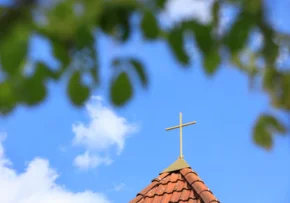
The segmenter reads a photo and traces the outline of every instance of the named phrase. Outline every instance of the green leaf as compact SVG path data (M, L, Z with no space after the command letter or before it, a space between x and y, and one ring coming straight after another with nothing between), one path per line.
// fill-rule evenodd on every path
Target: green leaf
M70 41L74 38L76 31L78 22L77 21L77 15L74 8L75 8L75 1L71 0L67 0L65 1L60 1L54 5L51 9L46 9L47 12L44 12L44 13L46 20L46 25L41 27L45 28L49 33L50 33L62 41L66 41L64 40Z
M279 46L274 42L275 38L275 34L276 34L272 28L266 24L262 24L261 27L261 29L264 40L262 51L262 53L267 64L273 65L274 66L279 53Z
M219 22L219 17L220 5L220 1L215 1L212 7L213 19L214 25L217 26L218 26Z
M272 91L274 90L277 83L280 79L280 75L278 71L273 67L266 67L263 77L263 86L264 90L268 91Z
M262 0L246 0L242 3L244 3L244 6L247 11L253 14L257 14L263 9L263 5Z
M282 87L283 91L281 97L281 103L283 104L283 108L288 111L290 111L290 73L285 73L282 78Z
M54 55L56 58L57 59L62 63L62 71L66 69L68 66L71 60L70 58L69 51L61 42L54 40L52 40L53 50Z
M232 52L236 52L240 50L245 46L249 36L251 29L253 26L253 19L247 13L243 12L241 12L236 21L232 26L228 33L225 37L224 39L225 43L230 50Z
M21 86L17 87L19 88L18 91L19 100L30 106L36 105L43 101L45 99L47 92L44 82L40 76L41 75L37 75L29 78L24 79L22 82Z
M221 62L220 53L219 55L219 50L217 49L218 50L213 50L213 51L209 53L204 56L204 67L207 74L212 75L215 73L218 67Z
M271 105L274 107L278 108L282 108L281 95L282 93L283 95L283 84L282 86L283 80L283 76L276 68L271 66L267 66L264 73L263 78L263 89L269 94L271 101Z
M159 33L159 28L158 23L153 13L148 11L146 11L143 16L142 20L141 21L141 28L143 32L143 36L147 39L152 40L157 38Z
M135 59L130 59L130 63L133 65L134 69L138 75L142 83L143 87L146 87L148 84L148 80L147 75L144 70L144 67L141 62Z
M79 71L75 71L71 76L68 86L67 92L69 96L69 97L74 105L79 106L83 105L84 103L88 98L90 94L90 92L89 88L82 83L81 78L81 74Z
M71 0L66 0L68 1L61 2L56 4L54 9L50 9L49 12L50 15L57 19L65 19L69 17L70 16L74 16L74 8L73 10L74 2ZM65 20L64 22L66 22ZM59 23L58 21L57 23Z
M35 72L34 77L38 77L42 79L41 80L45 81L50 78L55 80L59 79L60 74L53 71L53 70L48 67L45 63L39 62L37 63L35 68L36 68Z
M188 65L190 63L190 59L184 47L184 40L183 33L182 29L175 29L171 31L170 30L168 37L168 44L175 57L180 63L184 65Z
M10 75L13 75L22 70L22 66L26 60L27 51L28 51L29 34L26 28L22 26L17 26L14 30L13 28L12 34L8 35L2 42L0 45L0 54L2 67L4 71Z
M44 63L38 62L36 65L33 75L27 78L20 77L17 82L15 82L16 91L17 91L18 100L30 106L36 105L43 101L46 97L47 93L47 90L45 85L47 80L50 78L56 79L57 78L57 74L47 67Z
M120 39L124 42L128 40L130 36L131 32L131 26L128 19L126 19L120 26L120 32L119 30Z
M255 143L260 146L266 149L266 150L270 150L271 149L273 144L273 140L271 134L267 131L266 131L262 128L260 128L256 127L255 129L253 138Z
M1 18L0 19L0 31L1 29L0 36L0 42L5 41L6 37L11 37L11 35L15 34L15 28L17 29L20 27L25 27L26 30L30 30L32 25L33 18L31 14L31 11L29 6L25 7L17 7L12 8L11 6L9 7L2 8L3 9L0 14ZM27 33L24 32L20 32L23 36Z
M188 21L183 23L182 25L182 29L184 30L188 30L194 33L196 44L197 42L197 45L200 49L204 55L208 53L212 48L215 43L214 44L214 40L212 36L212 31L213 27L211 24L207 25L203 25L196 22L197 21L191 20L193 21Z
M112 2L107 2L101 14L98 22L100 27L106 34L111 35L116 37L116 36L124 42L125 41L130 37L131 31L130 19L131 15L135 8L135 4L124 4Z
M111 100L116 106L120 106L123 105L132 97L133 93L132 85L126 72L122 72L112 81L110 90Z
M264 121L268 128L267 129L273 132L278 133L285 134L286 132L286 128L283 124L278 121L280 120L276 120L278 119L270 115L264 115L264 117L262 117L266 120Z
M92 46L94 43L94 37L92 31L89 26L84 25L86 24L81 24L77 30L76 37L76 45L77 49L81 49L86 47L88 46Z
M263 147L268 150L272 148L273 140L273 133L276 133L285 134L287 129L286 128L284 125L273 116L268 114L262 114L257 121L254 127L253 132L253 138L255 143Z
M233 55L232 53L231 59L230 59L233 65L234 65L241 70L245 69L244 68L244 66L242 62L241 61L240 54L238 53L234 53Z
M165 6L167 2L167 0L153 0L156 1L156 4L158 8L163 9Z
M8 82L10 81L5 81L0 83L0 114L1 114L5 115L9 113L15 108L16 104L16 99L14 93L14 91L12 85Z
M268 66L265 70L263 77L263 86L264 90L268 92L271 99L271 103L273 107L274 107L288 111L290 110L290 93L289 95L290 89L290 74L289 72L285 72L279 71L274 67L273 67Z

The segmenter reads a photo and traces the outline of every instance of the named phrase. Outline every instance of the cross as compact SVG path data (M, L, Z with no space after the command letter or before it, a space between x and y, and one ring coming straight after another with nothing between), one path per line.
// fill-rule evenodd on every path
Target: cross
M196 121L190 122L183 124L182 123L182 114L180 111L180 121L179 125L171 127L165 129L166 131L175 129L179 128L180 130L180 157L178 158L183 159L182 144L182 127L188 126L194 124L196 124Z

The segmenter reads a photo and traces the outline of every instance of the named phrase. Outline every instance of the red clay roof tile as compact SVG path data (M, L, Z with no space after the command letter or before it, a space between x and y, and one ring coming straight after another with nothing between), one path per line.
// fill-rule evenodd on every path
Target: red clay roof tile
M157 178L153 179L151 183L136 196L130 203L219 203L219 202L208 188L198 176L191 168L184 168L179 170L160 174Z

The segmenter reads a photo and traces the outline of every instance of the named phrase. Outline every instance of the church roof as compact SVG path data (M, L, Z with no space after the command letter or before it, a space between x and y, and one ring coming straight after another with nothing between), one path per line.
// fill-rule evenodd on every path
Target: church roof
M220 203L209 189L199 177L186 163L182 158L182 160L178 160L161 173L157 178L153 179L151 183L147 187L137 194L137 195L130 203L191 203Z

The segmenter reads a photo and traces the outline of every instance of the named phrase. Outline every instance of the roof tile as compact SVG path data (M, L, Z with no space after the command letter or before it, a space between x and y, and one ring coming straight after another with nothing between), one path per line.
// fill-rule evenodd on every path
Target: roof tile
M171 202L174 203L172 202L176 203L174 202L179 202L180 196L181 196L181 192L174 192L172 193Z
M130 203L219 203L219 202L208 188L198 176L191 168L184 168L179 170L160 174L157 178L153 179L151 183L136 196Z

